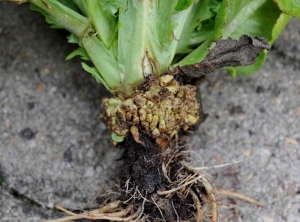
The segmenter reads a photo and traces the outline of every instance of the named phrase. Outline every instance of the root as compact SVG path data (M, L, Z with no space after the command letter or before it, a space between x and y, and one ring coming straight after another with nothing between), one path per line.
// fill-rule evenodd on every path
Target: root
M194 183L201 178L202 178L202 175L199 176L185 183L184 184L170 190L164 191L157 191L157 194L162 195L170 194L185 187L190 184Z
M198 197L195 192L191 190L190 193L192 196L196 209L197 213L196 214L196 220L199 221L203 221L203 213L201 203Z
M62 218L53 220L49 220L46 222L65 222L73 220L82 219L98 220L99 219L114 221L138 221L138 220L141 216L143 212L143 206L138 208L138 210L131 215L126 217L127 214L132 211L132 206L129 206L125 209L119 210L115 212L114 211L118 208L120 201L115 201L117 202L113 202L108 205L98 209L86 212L80 214L76 214L59 206L54 206L58 209L70 215L72 215ZM104 211L111 212L109 213L101 213Z
M218 220L218 216L219 212L218 210L217 199L216 190L210 182L204 177L203 176L202 181L203 185L206 191L209 202L209 204L211 208L211 222L217 222Z
M162 170L166 179L169 183L170 189L162 190L158 190L156 193L161 196L165 196L170 199L172 199L172 196L177 196L183 199L190 197L192 198L194 209L195 207L195 213L194 220L202 222L206 218L213 222L217 222L219 218L219 210L217 194L217 190L209 181L199 170L188 166L188 164L184 161L179 162L178 159L185 159L183 152L173 152L168 160L167 164L162 163ZM172 175L172 168L178 168L177 172ZM177 219L178 215L175 208L173 206ZM209 210L205 210L204 206L208 206Z
M116 219L119 217L125 216L127 214L128 210L122 210L118 212L110 213L100 213L101 209L91 210L93 211L85 212L80 214L76 214L59 206L56 206L56 208L68 214L73 215L64 219L66 220L61 219L58 221L69 221L67 220L71 218L76 219L84 219L82 218L89 219ZM113 209L109 210L112 211ZM53 222L57 220L52 221Z
M265 204L264 204L253 199L244 195L231 191L221 190L223 189L218 189L218 194L221 195L225 196L234 197L242 200L256 205L260 207L265 208Z
M99 219L113 221L134 221L138 222L147 221L179 221L177 222L189 221L204 222L202 221L218 222L219 209L216 189L200 170L194 169L186 162L187 158L183 145L174 145L170 147L162 153L159 147L156 146L154 142L148 139L141 133L138 135L133 127L132 131L134 135L127 137L122 145L125 150L122 157L123 165L121 165L119 174L121 184L117 195L107 195L106 200L101 202L99 208L93 210L80 213L76 213L58 206L56 207L70 216L55 220L49 222L62 222L80 219L88 219L92 220Z
M202 222L205 218L212 222L218 222L218 208L216 190L206 178L201 174L192 172L185 169L178 173L177 176L176 183L169 184L171 188L163 191L159 190L152 194L144 196L138 188L130 189L132 193L131 193L129 198L123 201L119 200L111 202L105 205L101 205L98 209L76 214L57 205L56 208L70 215L64 218L48 221L49 222L63 222L80 219L91 219L89 220L101 219L113 221L147 221L156 221L151 212L145 212L145 204L148 203L148 211L149 209L149 204L158 210L158 215L156 213L156 220L159 215L159 220L166 221L193 221ZM182 212L181 204L183 208L188 208L192 207L192 209L185 217ZM182 202L182 203L178 205L178 197ZM205 206L208 206L209 210L204 210ZM169 174L168 177L173 176ZM185 202L189 200L192 202ZM153 220L149 219L151 216ZM177 206L173 203L176 202Z
M212 166L206 167L195 167L189 166L191 165L185 162L182 162L183 165L190 168L193 168L193 170L199 170L197 171L204 170L209 170L214 169L221 168L235 164L237 164L245 161L249 159L250 158L246 158L244 159L235 161L228 163Z

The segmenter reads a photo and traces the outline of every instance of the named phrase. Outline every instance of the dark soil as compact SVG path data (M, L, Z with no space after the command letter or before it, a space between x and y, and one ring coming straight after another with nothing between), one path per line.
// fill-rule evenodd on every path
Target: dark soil
M151 140L142 134L140 134L140 140L144 142L145 146L139 143L136 143L132 135L130 133L126 138L119 146L120 148L125 149L121 159L123 163L120 168L119 175L120 180L121 178L121 187L125 186L126 181L129 181L134 184L139 190L142 194L152 194L156 189L164 186L164 178L160 166L162 161L160 148Z
M181 149L175 149L167 154L161 152L161 148L156 144L154 140L143 134L140 134L139 139L145 144L137 143L133 137L130 133L123 142L117 146L125 151L119 161L121 161L118 176L120 180L120 188L119 190L120 196L116 197L127 204L132 204L136 206L136 208L144 203L144 215L147 215L148 221L181 221L186 220L190 221L191 217L195 214L195 210L193 206L194 202L189 194L184 197L180 196L175 192L168 196L160 196L155 192L159 190L168 190L172 188L172 185L166 179L162 171L162 162L168 162L175 152L179 152L180 154ZM184 157L182 156L171 160L168 169L170 178L176 180L176 176L182 168L181 164L178 162ZM125 202L134 196L130 202Z

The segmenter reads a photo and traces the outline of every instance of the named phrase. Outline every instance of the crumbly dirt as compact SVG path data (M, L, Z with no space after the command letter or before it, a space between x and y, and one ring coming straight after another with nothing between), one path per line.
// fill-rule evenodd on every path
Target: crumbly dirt
M124 152L120 160L123 162L119 169L119 177L121 181L121 187L124 187L127 181L134 182L135 186L137 186L142 194L151 194L158 188L163 187L164 183L164 178L160 167L162 160L161 149L156 145L154 141L142 134L140 134L140 140L143 141L145 146L139 143L137 144L130 133L125 139L119 146Z
M123 156L119 159L120 163L118 176L120 180L120 189L114 191L120 193L117 197L113 196L114 200L118 199L122 201L125 209L127 205L132 205L136 207L144 205L143 215L150 221L196 221L193 215L197 214L191 194L186 190L186 194L183 195L184 192L173 192L170 196L159 195L156 191L165 191L173 187L178 178L185 179L187 175L193 174L191 172L187 172L179 162L185 159L185 155L179 154L185 149L183 144L174 146L169 151L163 153L161 148L156 144L154 140L141 133L138 137L143 144L136 142L132 134L129 134L123 142L117 146L123 150ZM189 189L195 190L199 198L206 195L206 191L197 183L191 185ZM168 180L162 171L162 165L167 163L170 165L167 168L169 177ZM101 198L100 205L110 202L106 199ZM174 180L174 184L169 182ZM108 198L113 197L108 194Z

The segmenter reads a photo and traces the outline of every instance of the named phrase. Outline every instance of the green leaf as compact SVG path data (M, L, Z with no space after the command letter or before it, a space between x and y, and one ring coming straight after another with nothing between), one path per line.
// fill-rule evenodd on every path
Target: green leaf
M102 83L106 88L110 88L109 87L106 83L105 81L101 76L101 75L95 67L91 67L86 64L86 63L83 62L81 63L84 70L89 73L95 78L98 83Z
M100 6L104 13L110 15L110 16L115 15L118 11L119 9L122 5L123 0L100 0L102 1L98 1Z
M82 45L85 49L89 57L101 75L101 77L106 84L105 86L110 90L113 92L115 90L122 90L120 86L121 86L121 71L118 65L119 65L117 60L114 55L112 51L108 50L102 42L94 35L90 35L83 38L82 39Z
M79 13L80 13L80 9L79 8L73 0L72 1L68 0L56 0L58 1L62 4L75 11Z
M80 40L81 39L77 36L73 34L70 34L67 38L69 43L75 43L79 45L81 45Z
M185 11L183 11L173 15L177 0L163 1L144 1L135 0L131 1L124 1L123 5L119 12L118 52L118 60L124 77L123 83L126 88L126 93L133 93L133 86L143 81L144 77L151 73L159 75L166 71L169 67L172 60L175 54L175 49L177 44L176 35L178 30L179 30L174 21L182 19L185 15Z
M105 46L109 49L111 45L113 40L116 39L114 36L116 32L117 24L117 17L114 15L117 11L120 6L121 6L119 1L98 1L92 0L94 1L86 1L86 3L87 9L89 14L88 14L91 19L97 34L98 39L103 42Z
M267 0L258 8L250 15L249 13L247 20L235 27L235 30L231 33L230 37L234 39L239 38L242 34L246 34L253 37L256 36L261 36L267 38L270 45L272 45L287 24L291 17L282 13L271 0ZM227 70L230 72L231 76L244 75L248 75L257 72L262 66L266 58L268 52L264 50L257 58L255 64L248 66L235 67L231 67ZM227 22L227 26L225 29L229 26ZM268 14L268 16L264 15ZM233 12L230 13L234 14Z
M64 29L64 27L60 25L48 15L48 13L36 5L35 5L31 3L30 5L30 9L34 11L36 11L40 13L44 16L45 16L45 21L49 24L50 24L51 29L52 28L59 29Z
M82 36L86 30L90 27L90 23L88 19L75 11L56 0L46 0L48 1L40 0L36 0L31 2L36 6L31 6L31 10L32 9L41 13L46 17L46 21L52 25L52 27L57 28L63 28L78 36Z
M177 5L176 3L175 9L177 12L188 9L191 5L198 1L199 0L178 0Z
M225 21L227 16L227 0L222 1L224 2L219 2L219 6L214 5L214 9L216 10L216 16L212 24L208 24L214 28L210 28L211 31L208 36L203 43L202 43L195 49L180 61L172 66L181 66L190 65L201 62L206 56L208 54L209 50L210 47L213 42L222 37L224 26ZM214 1L214 3L218 3L218 1Z
M213 17L215 17L215 14L211 12L211 9L209 3L210 0L203 0L194 5L187 19L186 25L184 26L181 37L180 37L177 49L176 48L176 53L188 53L194 50L191 48L203 42L212 35L214 24Z
M80 10L82 15L87 16L88 13L87 12L86 0L72 0L77 6ZM65 1L69 1L71 0L67 0Z
M300 4L299 0L275 0L273 1L277 4L281 11L285 13L286 14L293 16L300 17Z
M46 17L46 21L54 28L64 28L72 33L68 38L68 42L78 44L80 48L71 53L66 59L79 55L84 60L91 60L95 68L83 63L83 68L94 76L98 82L103 83L111 92L120 91L126 95L132 94L136 85L144 80L147 75L152 74L159 76L172 67L190 65L201 62L206 56L217 40L221 38L229 38L238 39L243 33L252 36L262 36L267 38L271 45L287 23L290 17L281 13L277 6L270 0L143 0L36 0L32 2L31 8L41 13ZM246 74L257 71L261 67L268 53L264 51L257 59L255 64L247 67L227 68L233 76L240 74ZM299 16L300 10L296 0L274 0L284 12Z
M272 37L269 41L269 44L273 44L275 41L279 36L285 28L288 23L292 17L292 16L287 15L283 13L281 13L274 26L272 32Z
M223 39L227 39L229 37L248 20L251 15L267 0L228 0L228 12L225 26L223 35ZM239 38L239 36L235 36L235 40ZM242 34L246 34L248 33L244 33Z
M125 138L125 136L119 136L114 133L112 133L111 136L112 139L117 142L122 142Z
M230 5L231 4L236 4L241 1L228 0L230 1L228 15L229 14L231 15L231 19L227 19L225 28L223 38L227 38L230 37L234 39L238 39L242 34L248 35L252 37L259 36L267 38L269 41L272 37L272 30L276 21L280 15L282 13L271 0L244 0L245 7L238 5L239 7L235 5ZM253 2L257 2L254 9L250 10L253 6ZM235 12L232 8L239 11ZM243 12L243 14L240 13Z
M66 57L66 60L69 60L76 56L80 56L82 58L80 59L87 60L91 60L86 51L84 48L81 47L75 50Z

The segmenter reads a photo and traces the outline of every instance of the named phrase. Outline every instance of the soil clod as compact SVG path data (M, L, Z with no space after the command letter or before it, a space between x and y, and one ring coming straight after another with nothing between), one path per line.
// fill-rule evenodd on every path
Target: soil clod
M183 152L185 148L184 144L174 144L170 143L166 150L162 150L154 139L140 132L138 143L132 134L128 135L123 142L119 143L118 147L124 150L123 154L120 159L120 166L118 175L120 179L120 186L117 190L103 198L98 209L80 214L75 214L60 207L59 208L67 213L73 215L57 221L67 221L67 219L78 219L82 218L93 219L103 219L113 221L148 221L152 222L161 221L188 221L201 222L205 220L213 222L217 222L219 214L218 206L217 191L204 174L195 168L186 166L188 159L187 152Z
M144 135L142 134L139 135L141 141L143 141L143 144L137 143L131 134L126 137L126 139L118 146L123 149L125 149L121 159L123 162L120 168L119 177L121 180L121 187L126 186L126 183L132 185L128 189L132 188L133 184L137 187L142 194L150 194L154 192L157 187L161 187L164 180L163 175L159 166L161 165L161 155L160 148Z

